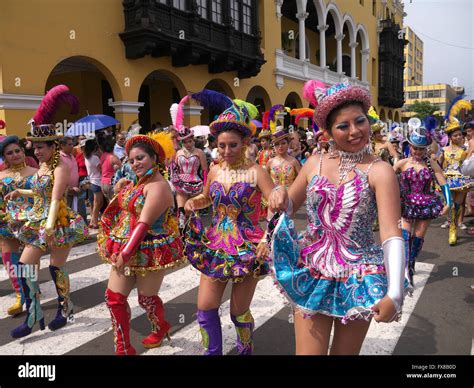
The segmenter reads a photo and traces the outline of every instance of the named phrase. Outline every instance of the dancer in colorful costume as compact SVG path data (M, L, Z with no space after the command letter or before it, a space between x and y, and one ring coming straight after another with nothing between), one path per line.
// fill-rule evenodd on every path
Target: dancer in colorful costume
M213 205L213 215L211 223L205 232L200 218L191 217L186 234L186 254L191 264L202 273L198 297L198 306L197 317L201 330L206 355L222 355L222 334L219 313L219 307L228 281L233 282L230 306L231 319L237 331L237 350L240 355L252 354L254 321L249 308L259 278L267 273L268 268L265 260L268 250L264 231L258 226L262 194L267 199L274 185L267 172L259 165L251 162L245 158L245 144L255 132L256 128L250 123L257 113L256 107L240 100L231 100L222 94L220 106L228 107L210 126L211 132L217 139L221 162L211 169L207 183L202 194L189 200L185 207L186 211L191 212Z
M20 196L15 201L11 201L7 210L7 203L4 198L9 193L17 189L31 189L32 177L38 170L25 164L25 153L17 136L6 136L0 143L0 156L4 159L5 163L6 169L0 172L0 244L3 263L8 274L10 281L15 292L16 300L14 304L7 309L8 315L17 315L23 311L24 298L18 275L20 252L20 241L16 239L10 230L9 224L7 221L9 211L15 213L28 210L32 204L32 200L27 197Z
M258 151L257 158L257 163L265 169L269 160L273 157L273 152L270 141L271 139L271 133L269 129L269 116L270 112L268 111L263 113L262 125L262 129L258 136L262 149Z
M288 189L294 181L300 170L301 166L297 159L288 154L289 144L288 140L290 135L287 129L286 129L281 125L277 125L277 115L285 110L282 105L274 105L270 111L269 119L272 136L272 144L275 151L275 155L267 164L267 168L275 185L280 185Z
M327 354L332 326L335 330L330 354L358 354L367 332L372 316L378 322L391 322L399 317L404 297L404 279L405 257L404 241L399 228L400 206L398 183L392 167L372 155L369 136L370 128L367 113L370 106L370 94L365 88L340 83L328 89L321 81L308 81L304 88L304 95L315 107L315 123L327 131L336 144L333 156L326 154L311 156L288 191L283 186L272 192L268 208L285 211L273 232L272 243L272 271L279 287L286 295L295 309L296 354ZM305 201L308 218L308 229L298 238L293 222L289 218ZM377 244L371 229L378 212L382 246Z
M384 123L380 120L378 115L373 107L371 106L368 112L368 116L371 123L372 137L372 144L375 155L379 157L383 160L392 164L398 161L399 157L400 157L395 148L390 142L385 140L382 131L385 127Z
M407 261L406 276L410 283L410 288L414 289L415 262L421 251L425 236L432 219L437 218L443 208L443 202L433 189L436 181L441 187L446 201L451 207L451 199L450 192L442 171L438 164L428 153L428 148L432 142L436 121L435 117L425 118L425 126L421 128L421 122L417 119L410 119L409 123L414 124L408 139L410 146L410 156L397 162L393 167L396 173L400 173L400 183L402 214L402 232L405 243L405 254Z
M136 351L130 342L130 328L131 312L127 299L132 289L137 286L139 304L146 312L151 325L151 334L143 339L142 343L147 349L160 346L164 337L169 335L171 325L166 321L163 303L158 293L165 274L164 269L171 268L185 261L176 218L172 213L173 199L171 188L162 175L165 171L164 160L174 155L172 140L168 133L160 132L155 134L134 136L127 140L125 147L129 163L138 178L137 182L120 183L121 189L108 206L101 218L98 237L99 254L105 262L112 264L105 300L111 315L116 355L134 355Z
M450 209L449 218L449 245L454 246L457 242L457 232L458 222L464 229L462 222L464 210L464 204L467 193L474 185L474 178L463 175L460 170L463 163L466 158L467 153L463 146L464 140L462 130L462 125L455 116L463 109L468 111L472 109L472 105L469 101L463 100L460 95L453 102L446 115L446 126L444 131L448 134L450 141L450 145L444 148L440 158L440 163L444 171L447 182L451 191L451 195L453 204Z
M183 232L186 219L184 209L184 205L188 199L201 193L208 173L208 168L206 156L202 150L195 147L194 138L194 133L188 128L183 125L184 116L183 109L185 104L190 100L190 96L188 95L182 99L178 105L176 113L176 118L172 120L176 123L176 128L178 132L177 140L180 142L181 148L176 154L172 168L171 181L176 191L176 198L178 209L178 219L180 232Z
M32 179L31 190L17 189L5 196L6 201L14 200L20 196L29 196L33 198L34 203L31 209L24 209L13 215L9 213L10 223L14 236L25 244L20 260L19 271L28 313L25 322L11 332L12 337L19 338L30 334L35 323L39 321L41 330L44 330L44 318L40 303L37 267L43 254L49 249L50 253L50 263L49 270L58 294L58 306L55 318L48 324L49 330L56 330L66 325L73 313L73 304L70 298L70 287L69 276L64 267L72 246L87 238L88 230L82 217L67 207L65 195L70 176L68 167L60 161L59 146L57 140L63 136L51 122L61 102L71 105L74 115L78 110L78 101L65 85L59 85L48 91L31 122L31 136L26 138L33 142L36 156L41 163L40 168Z

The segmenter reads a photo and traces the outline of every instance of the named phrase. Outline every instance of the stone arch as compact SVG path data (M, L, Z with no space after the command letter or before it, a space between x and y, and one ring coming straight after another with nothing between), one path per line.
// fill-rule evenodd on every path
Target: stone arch
M379 117L381 121L385 121L386 120L386 116L384 108L381 108L380 110Z
M261 86L255 85L248 92L245 100L255 105L259 111L259 113L265 112L265 111L270 109L272 105L270 97L267 91Z
M146 75L141 84L136 100L145 104L140 108L139 117L140 124L143 128L152 129L154 124L164 127L172 123L169 109L172 103L176 103L188 93L181 79L172 72L167 70L160 69L153 71Z

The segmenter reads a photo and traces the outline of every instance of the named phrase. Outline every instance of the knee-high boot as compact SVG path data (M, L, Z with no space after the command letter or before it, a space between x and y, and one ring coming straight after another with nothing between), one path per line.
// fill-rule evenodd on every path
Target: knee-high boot
M8 315L15 315L20 314L23 310L24 297L20 283L17 276L19 269L19 264L20 254L17 252L7 252L2 254L2 259L9 276L10 281L16 295L16 300L14 304L9 307L7 311Z
M413 278L415 271L415 266L416 260L420 253L424 242L424 238L413 236L411 250L409 260L409 273L410 275L409 280L412 287L414 287L414 282Z
M105 294L105 301L111 315L112 325L114 336L114 346L116 355L135 355L136 351L130 343L130 327L131 313L129 305L127 301L127 296L114 292L108 288Z
M460 205L456 203L455 202L451 208L450 220L449 231L449 245L453 246L456 245L457 241L457 222L459 214L460 209Z
M199 324L202 337L202 343L205 350L205 355L222 355L222 332L220 319L218 309L206 310L208 311L198 310L197 313L197 319Z
M412 237L411 232L405 229L402 229L402 235L404 240L405 246L405 256L406 260L405 267L405 278L409 280L411 286L411 284L409 270L409 261L411 253L412 245Z
M164 305L160 297L156 295L150 296L139 295L138 300L140 305L146 312L152 328L150 335L143 339L142 343L145 348L154 348L160 346L165 336L170 340L169 333L171 326L165 319Z
M73 304L70 298L70 285L69 276L67 272L62 268L50 265L49 268L51 276L55 284L58 296L58 305L57 312L55 317L48 325L49 329L53 331L58 329L66 325L69 319L73 319Z
M25 298L26 309L27 311L27 316L24 323L12 330L11 335L14 338L20 338L30 334L36 322L39 322L41 331L45 329L44 318L40 303L39 294L38 280L37 278L38 274L35 270L34 265L27 265L20 262L18 270L18 277L20 280Z
M236 316L231 314L231 319L235 326L237 334L237 342L236 342L238 353L241 355L251 355L253 350L253 342L254 320L250 310L240 315Z

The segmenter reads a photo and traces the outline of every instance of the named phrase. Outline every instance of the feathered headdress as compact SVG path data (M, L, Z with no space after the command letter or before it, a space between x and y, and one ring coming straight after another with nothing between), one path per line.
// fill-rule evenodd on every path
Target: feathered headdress
M469 101L462 99L462 95L455 98L451 104L445 116L445 126L446 124L445 132L449 134L450 133L458 129L461 129L461 124L459 120L455 117L459 114L462 109L464 109L468 111L472 109L472 105Z
M272 106L269 113L269 124L271 132L273 133L276 131L277 123L277 115L282 112L284 111L284 106L280 104L277 104Z
M6 122L4 120L0 120L0 129L5 129L6 127Z
M32 120L28 123L32 125L31 136L26 138L32 141L42 141L55 140L63 136L62 131L56 130L55 126L52 123L54 116L62 103L68 104L71 108L71 114L77 114L79 110L79 102L76 96L75 96L69 92L69 88L65 85L57 85L48 91L44 97Z
M423 124L429 135L431 139L434 139L441 147L445 147L448 143L449 139L447 135L443 130L438 130L437 132L436 128L438 127L438 123L437 119L433 116L428 116L423 120Z
M314 109L308 108L296 108L298 109L293 109L290 111L290 115L295 116L295 124L298 126L300 118L307 118L313 121L314 113Z
M340 83L328 88L323 82L316 80L311 80L306 82L303 88L303 96L315 109L314 121L320 128L324 128L327 124L326 120L332 110L336 109L338 106L347 102L356 102L361 103L365 112L370 108L370 94L368 90L364 88L345 83Z

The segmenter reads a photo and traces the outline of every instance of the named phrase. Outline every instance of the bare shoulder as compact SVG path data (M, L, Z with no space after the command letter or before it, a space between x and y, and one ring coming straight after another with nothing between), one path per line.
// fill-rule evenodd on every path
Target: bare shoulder
M374 162L369 168L368 173L369 183L374 187L382 185L396 180L395 172L392 166L388 163L382 160L378 160Z

